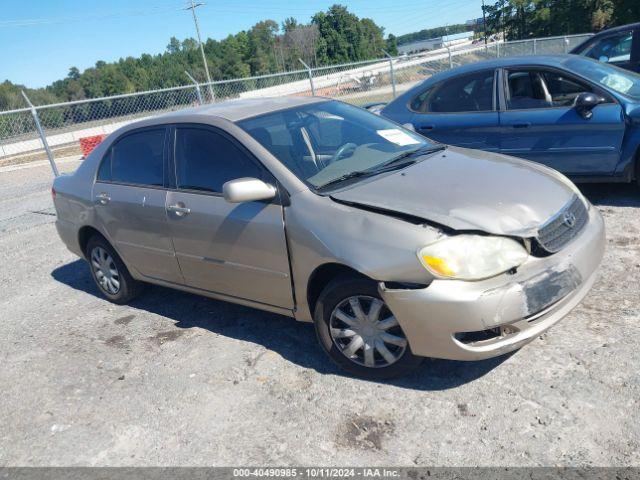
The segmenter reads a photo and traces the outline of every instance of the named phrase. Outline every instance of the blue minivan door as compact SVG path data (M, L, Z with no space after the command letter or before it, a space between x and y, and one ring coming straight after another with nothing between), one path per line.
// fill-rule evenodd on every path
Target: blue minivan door
M590 118L583 117L573 105L579 93L593 91L588 84L562 72L542 69L520 69L506 71L504 84L506 109L500 113L501 136L500 149L502 153L542 163L569 175L613 175L620 158L621 146L625 131L625 123L621 106L611 98L593 108Z

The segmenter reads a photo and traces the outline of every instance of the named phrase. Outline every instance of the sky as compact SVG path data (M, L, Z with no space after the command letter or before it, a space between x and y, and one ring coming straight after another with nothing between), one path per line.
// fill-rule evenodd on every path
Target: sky
M129 56L138 56L143 53L157 54L164 51L171 36L181 39L196 36L191 11L184 10L187 0L0 0L0 81L8 80L34 88L41 87L66 76L71 66L76 66L82 71L100 60L110 62ZM359 17L369 17L385 29L385 35L391 33L399 35L433 27L464 22L481 16L481 0L231 0L204 0L204 5L197 8L202 37L220 39L239 31L248 29L260 20L271 19L281 23L286 17L295 17L299 22L307 23L313 14L336 3L344 4Z

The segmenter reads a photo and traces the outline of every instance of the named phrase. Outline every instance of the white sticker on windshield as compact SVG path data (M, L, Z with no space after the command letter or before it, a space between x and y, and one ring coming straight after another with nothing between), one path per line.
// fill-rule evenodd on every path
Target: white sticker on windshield
M606 75L601 81L602 84L609 87L622 93L626 93L633 87L634 83L630 79L626 78L621 75L615 73Z
M383 130L378 130L377 133L388 141L400 146L413 145L418 144L421 142L410 135L398 129L385 129Z

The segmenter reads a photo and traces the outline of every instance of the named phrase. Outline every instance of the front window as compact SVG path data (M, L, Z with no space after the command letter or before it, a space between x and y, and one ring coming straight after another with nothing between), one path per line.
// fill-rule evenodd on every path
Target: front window
M440 149L439 145L392 122L358 108L334 101L328 101L275 112L241 121L239 125L276 157L299 178L316 190L336 186L344 181L352 181L357 177L378 173L400 159L406 159L415 153L431 149Z
M572 106L577 96L584 92L592 92L592 88L587 84L560 72L536 69L526 70L510 70L507 74L507 107L511 110L530 109Z
M566 62L565 66L569 69L577 73L594 82L604 86L616 92L627 96L635 100L640 100L640 75L608 64L592 61L586 61L577 57Z
M179 127L176 132L175 159L177 188L182 189L221 193L223 184L228 181L244 177L263 178L262 171L235 143L225 136L210 129L200 128Z

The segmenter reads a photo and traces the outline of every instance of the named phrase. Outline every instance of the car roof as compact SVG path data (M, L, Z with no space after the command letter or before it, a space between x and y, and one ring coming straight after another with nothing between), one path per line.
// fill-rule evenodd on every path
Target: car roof
M163 122L178 121L182 120L185 116L202 115L222 118L234 122L253 117L277 111L299 106L312 104L327 101L327 98L317 97L295 96L285 96L281 97L275 97L253 98L229 100L213 104L190 108L168 113L156 118Z
M438 73L429 78L428 80L441 80L458 76L465 73L469 73L487 69L504 68L509 68L532 65L554 67L562 67L567 61L572 60L581 59L585 61L590 61L590 59L569 54L559 54L557 55L540 55L512 56L504 57L476 62Z

